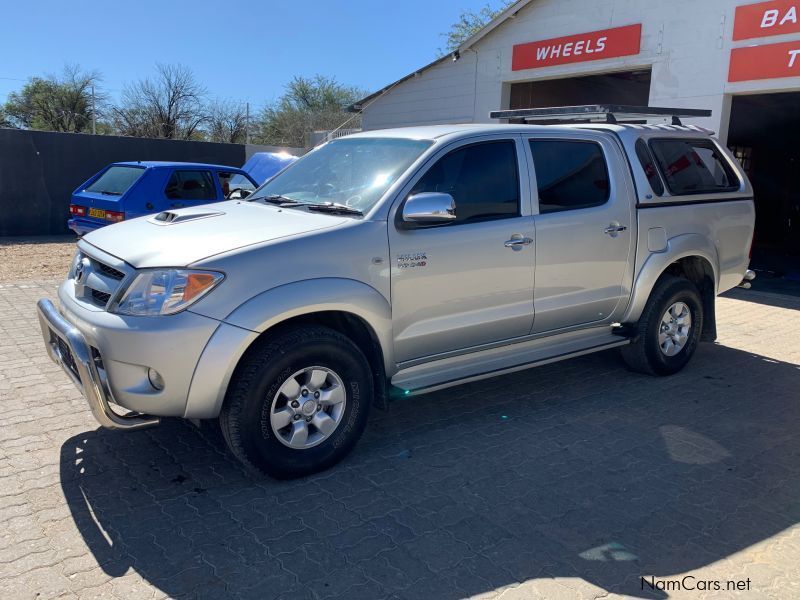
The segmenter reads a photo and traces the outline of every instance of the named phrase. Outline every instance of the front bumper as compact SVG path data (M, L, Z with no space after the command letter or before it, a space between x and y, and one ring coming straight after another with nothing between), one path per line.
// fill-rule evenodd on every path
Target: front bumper
M104 427L112 429L138 429L159 424L159 418L132 412L125 414L116 413L110 406L108 389L99 372L97 363L89 345L81 332L61 315L52 302L46 299L40 299L37 305L39 319L45 344L51 359L60 365L84 395L96 420Z

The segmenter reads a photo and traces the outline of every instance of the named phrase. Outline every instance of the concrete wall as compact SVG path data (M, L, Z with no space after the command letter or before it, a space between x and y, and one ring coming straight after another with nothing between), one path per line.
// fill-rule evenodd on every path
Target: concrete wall
M730 109L730 93L800 89L797 78L728 84L727 77L731 47L749 45L754 41L732 42L735 7L753 0L533 0L518 13L477 43L472 50L464 51L457 63L449 59L397 86L368 106L363 113L363 127L369 129L418 124L461 122L490 122L489 111L508 107L509 83L645 68L653 69L649 105L703 108L713 110L712 118L686 121L713 129L726 139ZM640 55L512 72L512 47L516 44L628 25L643 23L642 46ZM761 44L784 40L782 36L776 39L756 41Z
M57 234L68 232L66 224L71 193L79 185L111 162L138 160L158 160L204 162L240 167L253 152L283 150L264 146L148 139L5 129L0 129L0 236Z

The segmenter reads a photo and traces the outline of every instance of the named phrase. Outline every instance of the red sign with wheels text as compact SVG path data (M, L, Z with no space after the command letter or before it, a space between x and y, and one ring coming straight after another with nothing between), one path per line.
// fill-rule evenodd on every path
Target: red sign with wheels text
M736 7L733 37L734 41L800 32L800 20L798 16L800 12L800 0L773 0Z
M515 45L512 54L512 71L536 68L640 54L642 24L627 26Z
M800 41L739 48L734 48L731 53L728 81L733 82L792 77L800 77Z

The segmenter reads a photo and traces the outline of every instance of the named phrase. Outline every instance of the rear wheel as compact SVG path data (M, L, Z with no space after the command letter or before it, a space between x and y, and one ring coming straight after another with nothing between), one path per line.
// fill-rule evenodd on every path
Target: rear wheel
M361 435L365 427L373 393L371 372L367 361L360 349L346 337L333 330L322 327L301 327L264 342L245 357L232 380L220 418L221 430L233 454L249 468L279 478L295 478L329 468L347 455Z
M637 335L629 345L622 348L623 359L632 370L653 375L669 375L678 372L688 363L696 349L702 329L703 315L701 296L695 285L686 279L673 276L664 276L656 285L638 323Z

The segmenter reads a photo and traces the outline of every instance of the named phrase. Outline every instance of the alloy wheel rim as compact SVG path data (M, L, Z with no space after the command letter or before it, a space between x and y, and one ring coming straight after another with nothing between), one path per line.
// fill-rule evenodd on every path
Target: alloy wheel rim
M658 342L662 353L667 356L671 357L676 355L682 351L688 342L691 331L692 321L691 312L687 304L683 302L674 302L667 310L662 317L659 327Z
M327 439L335 432L342 420L347 400L344 385L340 376L331 369L320 366L310 366L295 372L282 383L272 400L270 412L270 422L273 433L282 444L293 449L302 450L314 447Z

